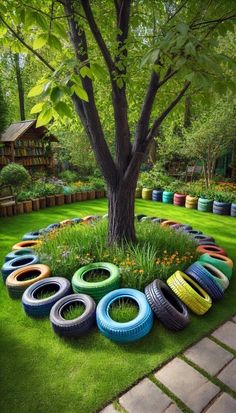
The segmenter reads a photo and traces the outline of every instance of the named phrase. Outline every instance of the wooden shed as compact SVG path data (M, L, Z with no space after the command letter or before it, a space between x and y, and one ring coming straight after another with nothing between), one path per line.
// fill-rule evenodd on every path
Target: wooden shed
M42 171L46 168L51 168L53 165L51 142L56 142L57 138L53 135L49 134L47 129L45 126L36 128L36 119L32 120L27 120L11 124L5 132L1 135L0 142L0 168L12 162L18 163L26 167L31 172Z

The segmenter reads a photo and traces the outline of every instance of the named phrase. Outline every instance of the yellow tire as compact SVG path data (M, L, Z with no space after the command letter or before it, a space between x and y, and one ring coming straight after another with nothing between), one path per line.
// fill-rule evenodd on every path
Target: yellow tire
M194 281L190 277L184 273L180 271L176 271L172 276L168 278L167 283L172 290L195 314L202 315L206 313L210 309L212 305L212 301L209 295Z
M152 189L147 188L143 188L142 191L142 199L149 200L153 199L152 198Z

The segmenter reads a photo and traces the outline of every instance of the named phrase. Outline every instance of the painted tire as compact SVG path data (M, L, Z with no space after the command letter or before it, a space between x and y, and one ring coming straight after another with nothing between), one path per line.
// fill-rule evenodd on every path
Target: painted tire
M216 245L206 244L197 247L197 252L201 253L199 254L211 253L213 252L222 255L227 256L227 255L226 251L222 248Z
M162 197L163 191L161 190L153 190L152 193L152 199L153 201L162 202Z
M60 223L55 223L48 225L46 228L47 231L50 231L56 229L60 227Z
M209 241L210 242L216 243L215 242L214 238L204 234L198 234L194 235L194 238L198 244L202 243L203 241L204 243L209 245Z
M184 231L185 232L193 229L192 228L190 225L185 224L181 224L181 226L179 228L180 231Z
M199 261L197 261L197 264L202 266L209 277L214 280L215 283L224 291L228 288L229 284L229 280L224 273L215 267L211 264Z
M236 217L236 204L232 203L231 206L230 214L232 217Z
M140 222L151 222L152 221L152 217L146 216L144 218L143 216L140 220Z
M88 294L97 302L105 295L109 292L115 289L119 288L121 279L120 272L119 268L113 264L104 262L100 262L96 263L92 263L85 266L76 271L72 278L72 288L75 293ZM95 270L105 270L109 272L109 277L103 281L95 282L90 282L83 280L86 273Z
M152 309L162 324L169 329L175 331L181 330L187 326L189 322L189 316L188 311L186 307L182 302L163 281L159 280L155 280L145 288L145 294L148 301Z
M153 199L152 198L152 189L147 188L143 188L142 191L142 199L149 200Z
M74 218L72 219L71 220L73 224L77 224L83 221L82 220L81 218Z
M180 224L178 222L171 220L165 220L167 221L163 221L161 224L161 226L165 227L170 226L177 224Z
M201 231L190 229L183 229L184 232L194 237L194 236L201 235L202 233Z
M63 227L72 225L72 220L70 219L65 219L67 220L60 221L60 227Z
M222 292L224 291L222 287L218 284L215 279L213 279L210 275L200 263L196 262L195 262L185 270L185 273L190 277L201 287L206 291L212 299L214 303L222 298L223 298L224 293Z
M87 295L83 294L72 294L66 296L62 298L53 305L50 312L50 321L53 329L56 334L62 337L72 338L73 337L78 337L89 331L93 327L95 323L96 317L96 305L93 299ZM84 305L85 309L82 315L74 319L70 320L66 320L63 316L63 312L75 304L80 304Z
M214 201L213 204L213 212L214 214L223 215L230 215L231 207L231 203L220 202Z
M167 283L172 290L180 299L182 301L196 314L201 315L205 314L212 306L212 301L209 295L195 282L187 275L180 271L176 271L172 276L168 278Z
M25 234L22 238L23 241L36 240L40 237L40 230L36 230L38 231L33 231Z
M163 222L168 220L164 218L155 218L151 220L153 221L151 222L161 224Z
M20 256L13 259L4 263L1 270L4 283L5 283L8 276L13 272L19 269L24 268L31 265L38 264L39 260L38 256L30 254L22 256Z
M213 204L213 200L212 200L201 198L198 199L198 204L197 209L202 212L212 212Z
M13 244L12 250L15 251L22 248L32 248L36 246L40 241L38 240L29 240L27 241L22 241L14 245Z
M122 288L111 292L102 298L97 307L96 315L98 328L103 335L112 340L124 343L135 341L142 338L149 333L153 325L153 313L149 304L144 294L138 290L126 288ZM139 313L134 319L128 322L122 323L117 322L112 319L109 314L109 308L113 302L121 298L129 298L134 300L139 305Z
M225 274L229 280L231 279L232 275L232 271L233 263L230 259L225 257L219 254L213 253L209 254L203 254L199 257L199 261L201 262L205 262L211 264L215 267L217 268ZM231 263L228 262L231 261Z
M176 206L180 206L184 207L185 205L185 203L186 195L184 194L175 193L174 196L173 200L173 204Z
M8 290L9 296L12 298L20 298L25 290L31 285L38 281L50 276L50 269L47 265L41 264L34 264L36 265L31 265L17 270L11 273L8 277L6 281L6 285ZM29 277L33 275L36 277L21 281L20 279L23 277Z
M143 214L138 214L137 216L136 214L136 219L139 221L141 221L142 218L147 216Z
M14 251L12 251L5 256L5 262L12 260L15 258L24 256L25 255L36 255L32 249L28 248L24 248Z
M67 295L71 293L71 286L69 280L61 277L50 277L36 282L27 288L24 292L22 298L22 303L26 314L33 317L41 317L49 315L50 311L52 307L58 300ZM43 288L52 289L58 289L54 294L47 298L42 299L38 299L37 296Z
M193 197L189 195L187 195L186 198L185 203L185 207L189 209L197 209L198 202L198 198L197 197Z
M163 191L162 200L163 203L167 203L171 204L173 203L173 199L174 193L169 191Z
M135 197L137 198L141 198L142 194L142 189L140 188L136 188L135 193Z

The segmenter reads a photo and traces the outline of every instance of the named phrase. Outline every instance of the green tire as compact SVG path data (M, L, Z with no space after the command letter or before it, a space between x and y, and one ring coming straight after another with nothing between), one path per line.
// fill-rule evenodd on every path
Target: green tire
M120 287L120 283L121 277L119 268L113 264L104 262L99 262L95 263L92 263L82 267L76 271L72 278L72 288L75 293L79 293L86 294L90 296L97 302L105 295L109 292L114 290ZM109 272L109 277L103 281L93 282L86 281L84 278L87 272L95 270L105 270Z
M223 272L226 277L230 280L232 276L232 269L227 263L222 260L212 257L208 254L203 254L199 257L199 261L211 264L217 268L219 270Z

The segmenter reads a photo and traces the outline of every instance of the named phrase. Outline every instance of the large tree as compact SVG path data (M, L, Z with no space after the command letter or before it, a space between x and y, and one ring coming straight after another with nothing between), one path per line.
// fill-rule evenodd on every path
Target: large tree
M33 108L33 112L39 113L38 126L46 123L56 116L69 115L68 97L72 100L76 114L84 127L99 166L108 186L109 214L109 243L135 240L134 217L135 190L140 168L148 149L165 119L192 86L194 94L201 87L211 87L214 80L221 84L224 79L223 66L232 64L231 59L216 52L216 42L219 32L223 35L229 30L234 31L233 23L236 16L235 1L228 1L159 0L106 0L102 1L44 0L40 2L40 11L36 1L8 0L0 7L0 20L4 29L8 31L10 37L21 43L22 47L35 55L47 68L50 74L31 90L30 96L41 95L45 99ZM106 133L106 119L102 123L100 107L104 110L104 100L108 109L113 106L113 132L115 144L114 154L109 148ZM55 50L55 59L49 59L48 49ZM103 101L97 97L103 89ZM135 120L132 111L136 114Z

